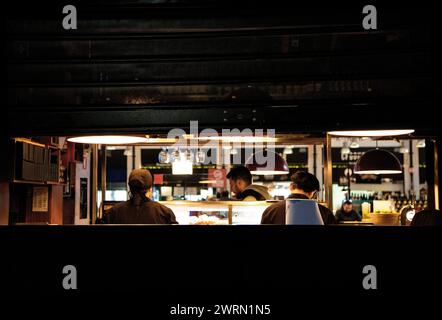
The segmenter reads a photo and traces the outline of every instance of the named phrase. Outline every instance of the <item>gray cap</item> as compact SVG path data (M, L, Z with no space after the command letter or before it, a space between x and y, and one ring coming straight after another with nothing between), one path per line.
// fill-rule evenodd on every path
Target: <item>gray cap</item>
M147 189L151 188L153 181L153 179L151 173L146 169L135 169L130 173L129 178L128 185L129 183L130 188L143 189Z

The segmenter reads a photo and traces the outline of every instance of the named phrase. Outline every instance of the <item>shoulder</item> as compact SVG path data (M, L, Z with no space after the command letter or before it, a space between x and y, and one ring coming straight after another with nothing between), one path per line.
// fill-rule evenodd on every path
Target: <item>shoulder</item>
M286 201L285 200L281 200L281 201L275 203L266 208L262 215L261 224L285 224L285 205Z
M150 206L157 210L167 214L173 213L173 211L171 209L164 205L158 202L154 201L149 201L144 204Z
M121 216L123 216L129 207L130 205L129 201L124 201L126 202L121 202L114 205L110 208L104 212L104 218L106 222L107 223L118 223L118 220L119 222Z
M120 202L118 203L113 206L112 209L117 209L129 206L130 204L130 200L126 200L128 201Z
M255 201L257 200L255 196L251 195L247 195L246 197L241 200L244 201Z
M276 202L269 206L265 209L263 214L270 214L276 212L282 208L285 208L285 200L283 200Z
M331 210L328 208L320 204L318 204L320 211L321 211L328 214L333 214Z
M130 206L130 201L128 200L129 201L120 202L112 206L108 211L108 212L112 213L116 213Z
M337 222L337 220L335 216L332 211L328 208L320 204L318 204L320 212L323 217L324 221L324 224L336 224Z

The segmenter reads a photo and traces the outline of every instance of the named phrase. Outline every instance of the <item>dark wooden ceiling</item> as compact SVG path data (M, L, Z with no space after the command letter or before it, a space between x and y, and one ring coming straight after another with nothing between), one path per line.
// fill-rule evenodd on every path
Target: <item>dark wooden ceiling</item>
M432 134L439 127L435 118L427 116L433 105L433 60L434 18L431 7L378 6L379 30L366 31L361 27L363 4L320 6L310 1L308 6L288 6L278 0L271 3L250 2L239 5L229 1L83 1L77 2L78 29L65 31L62 27L61 3L39 3L24 7L21 2L8 10L6 47L8 80L7 135L142 132L164 131L174 127L187 127L190 120L198 120L201 127L229 128L233 127L274 128L280 131L305 132L358 128L386 128L413 127Z

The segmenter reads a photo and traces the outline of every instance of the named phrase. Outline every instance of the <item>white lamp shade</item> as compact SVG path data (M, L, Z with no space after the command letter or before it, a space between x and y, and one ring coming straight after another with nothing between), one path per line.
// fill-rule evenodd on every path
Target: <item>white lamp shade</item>
M286 225L324 225L321 214L320 213L318 204L315 200L305 199L286 199Z

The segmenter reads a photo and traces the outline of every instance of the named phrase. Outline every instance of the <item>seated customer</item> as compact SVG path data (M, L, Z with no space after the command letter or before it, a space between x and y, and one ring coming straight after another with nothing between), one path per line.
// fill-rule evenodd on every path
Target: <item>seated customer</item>
M291 180L292 182L290 186L291 194L288 198L293 199L314 199L320 188L318 179L313 175L307 172L299 171L291 176ZM285 224L286 214L285 210L286 206L286 201L284 200L267 207L262 216L261 224ZM336 220L332 212L327 208L319 204L318 204L321 216L325 225L331 224L335 224Z
M105 222L113 224L177 224L175 216L171 209L157 202L152 201L146 194L151 191L153 180L149 171L144 169L135 169L130 174L128 183L130 190L130 200L116 205L107 211L105 217Z
M231 190L235 195L236 199L246 201L252 201L269 200L271 197L266 186L252 184L252 176L250 172L246 167L242 166L238 166L230 170L231 171L227 174L227 178L230 179L230 186Z
M344 201L340 209L336 211L336 216L337 222L346 221L362 221L362 218L360 214L354 210L353 209L353 205L351 200L348 200Z

